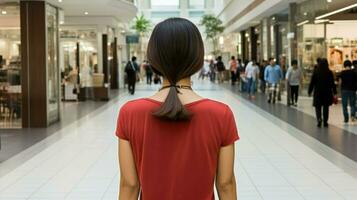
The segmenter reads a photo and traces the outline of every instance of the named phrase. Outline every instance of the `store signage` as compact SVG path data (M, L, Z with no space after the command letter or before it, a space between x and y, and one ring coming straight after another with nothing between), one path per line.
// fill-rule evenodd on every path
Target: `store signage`
M126 38L126 43L129 44L134 44L139 43L139 35L127 35Z
M294 32L290 32L287 34L287 38L290 39L294 39L295 37L295 33Z

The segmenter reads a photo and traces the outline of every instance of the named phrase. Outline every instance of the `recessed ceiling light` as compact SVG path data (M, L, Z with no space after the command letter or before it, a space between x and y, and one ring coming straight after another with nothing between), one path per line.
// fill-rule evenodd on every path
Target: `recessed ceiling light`
M58 23L63 24L64 24L64 21L61 21Z
M304 15L307 16L307 12L304 12Z
M61 1L63 0L58 0L59 3L63 2Z
M2 13L0 14L6 15L7 13L8 12L4 10L0 12Z
M90 14L88 12L84 12L85 16L86 15Z
M331 3L333 1L331 0L327 0L328 3Z

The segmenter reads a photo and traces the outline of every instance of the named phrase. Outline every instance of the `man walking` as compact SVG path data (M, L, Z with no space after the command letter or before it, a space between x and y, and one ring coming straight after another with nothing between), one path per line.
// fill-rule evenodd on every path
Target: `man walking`
M137 59L134 55L131 60L131 61L128 62L125 68L125 72L127 73L128 87L129 93L133 95L134 95L135 91L135 87L137 76L137 72L139 71L139 67L137 63L136 64L136 59Z
M278 92L279 94L279 86L280 82L283 78L283 74L281 69L279 65L277 65L275 60L274 58L270 58L269 61L270 65L267 66L264 73L264 78L268 85L269 94L268 99L268 103L274 103L276 102L276 98Z

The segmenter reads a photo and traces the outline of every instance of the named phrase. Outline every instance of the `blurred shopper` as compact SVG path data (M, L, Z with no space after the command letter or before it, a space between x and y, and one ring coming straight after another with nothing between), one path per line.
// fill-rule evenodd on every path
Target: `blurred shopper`
M235 85L235 83L237 80L237 73L238 63L234 56L232 56L230 61L229 63L231 75L231 85Z
M242 82L241 81L241 74L244 73L244 65L241 59L238 59L238 63L237 70L236 74L238 83Z
M245 70L245 74L248 81L248 89L247 87L248 94L250 99L255 99L256 83L256 82L258 78L259 73L259 69L255 61L250 61L252 62L249 62Z
M269 61L270 65L267 66L264 73L264 78L268 85L269 94L268 99L268 103L275 103L276 101L277 94L279 94L279 87L280 83L283 78L283 74L281 69L279 65L276 64L276 60L274 58L270 58Z
M148 85L151 85L152 84L153 72L151 64L147 61L144 61L144 67L146 75L146 81Z
M321 58L317 58L316 60L316 64L314 66L314 70L317 69L321 60Z
M356 113L356 101L357 81L357 74L352 68L352 62L348 60L347 59L344 63L344 69L341 73L340 75L341 83L342 106L343 108L344 122L348 124L349 120L348 103L350 106L351 121L355 121Z
M137 63L136 62L137 58L134 56L130 59L132 60L128 62L125 68L125 71L127 75L128 85L128 89L130 94L134 95L135 91L135 87L137 79L137 74L139 70L139 67Z
M224 81L225 76L224 75L226 68L225 70L225 66L222 60L222 57L220 56L218 56L216 66L218 73L218 81L219 83L223 83Z
M301 70L298 66L298 62L297 60L293 60L291 63L291 67L288 70L286 76L288 86L290 89L290 100L288 103L288 105L298 106L297 105L299 93L299 87L303 80L303 75Z
M160 72L164 78L163 87L154 95L148 98L143 98L128 102L120 110L117 126L116 134L119 138L120 187L119 200L139 199L139 195L146 200L172 200L176 199L189 200L203 200L214 199L214 186L216 185L218 197L223 200L237 200L236 183L234 172L234 142L239 139L233 113L229 107L222 103L201 97L192 90L190 77L199 71L202 67L204 54L204 47L200 32L196 26L188 20L180 18L172 18L159 23L154 29L148 44L147 56L154 69Z
M209 71L210 80L211 82L215 82L216 76L216 69L215 65L216 66L213 59L211 59L209 64L209 68L210 72Z
M328 60L324 58L319 61L319 65L317 67L314 71L312 76L308 92L309 96L311 96L313 91L313 106L315 107L317 122L317 127L321 127L323 121L324 127L328 127L329 112L329 108L333 103L337 93L336 86L334 82L334 77L333 72L329 68ZM322 115L323 112L323 117Z
M262 64L259 65L259 73L260 87L260 91L263 93L265 93L266 87L266 83L264 77L264 75L265 69L268 64L268 63L265 59L264 61L263 59Z

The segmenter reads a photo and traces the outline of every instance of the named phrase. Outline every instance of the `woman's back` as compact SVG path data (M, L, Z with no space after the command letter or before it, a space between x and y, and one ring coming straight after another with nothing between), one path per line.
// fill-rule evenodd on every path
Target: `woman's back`
M133 155L142 192L142 196L145 200L158 199L165 199L172 200L176 199L191 200L209 200L214 199L213 187L217 170L218 156L221 147L232 144L239 138L238 136L233 114L228 106L222 103L207 99L203 99L185 105L186 109L192 113L191 119L184 121L175 121L163 120L152 115L153 110L157 109L162 103L152 99L145 98L129 102L122 107L119 117L116 135L122 139L130 141L133 151Z

